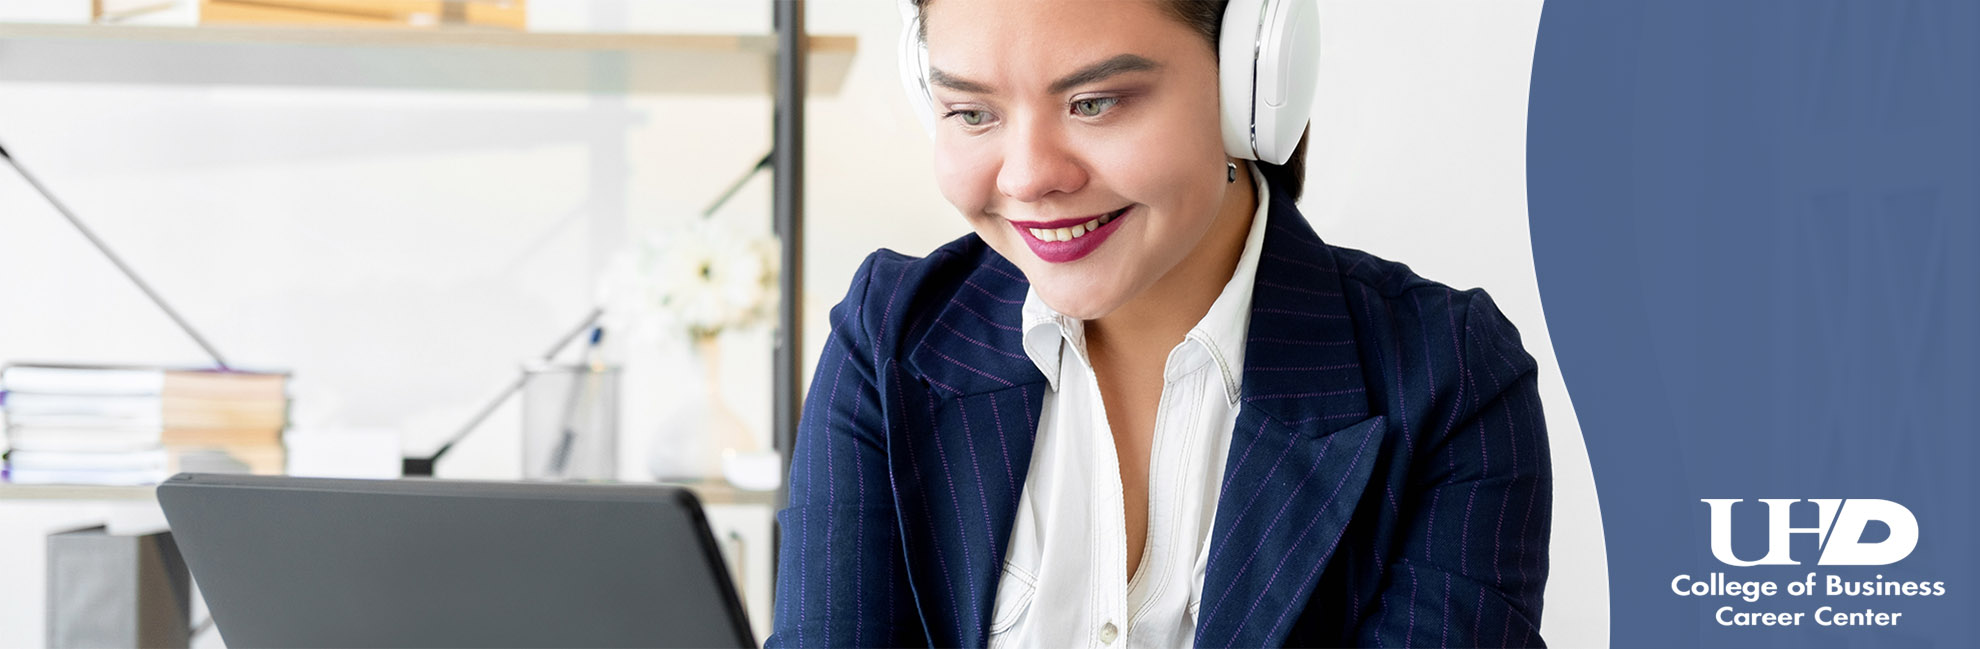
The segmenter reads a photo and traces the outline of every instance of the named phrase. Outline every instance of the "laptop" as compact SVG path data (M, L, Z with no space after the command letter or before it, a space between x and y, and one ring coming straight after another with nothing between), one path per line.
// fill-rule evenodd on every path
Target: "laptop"
M157 496L174 536L226 645L247 647L756 647L751 628L697 499L685 488L655 485L485 482L419 479L362 480L214 474L179 474L158 485Z

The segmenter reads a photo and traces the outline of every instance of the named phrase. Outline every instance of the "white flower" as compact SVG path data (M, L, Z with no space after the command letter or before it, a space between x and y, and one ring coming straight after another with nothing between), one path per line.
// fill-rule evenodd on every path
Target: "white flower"
M632 247L615 258L599 281L598 298L607 313L608 327L624 329L656 324L692 336L717 334L727 329L746 328L767 323L774 313L777 301L779 249L775 237L751 237L720 223L697 218L681 227L653 232L636 240Z

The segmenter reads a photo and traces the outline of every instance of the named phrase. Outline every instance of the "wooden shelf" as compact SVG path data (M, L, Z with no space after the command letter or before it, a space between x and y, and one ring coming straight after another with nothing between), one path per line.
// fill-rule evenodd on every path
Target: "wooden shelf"
M152 499L155 486L68 485L54 484L16 484L0 481L0 502L11 501L61 500L72 501L135 501Z
M151 485L135 486L18 484L0 481L0 502L19 501L147 501L154 499L156 486ZM775 506L775 492L746 491L724 483L681 483L694 492L704 505L748 505Z
M467 28L383 28L244 26L231 25L187 27L123 25L0 23L0 38L51 38L196 43L248 43L358 47L470 47L568 50L673 51L716 53L739 51L767 56L775 52L774 35L603 33L549 33ZM858 39L852 36L810 35L812 54L853 53Z
M775 35L764 34L539 33L486 29L211 26L187 27L0 23L0 81L369 87L433 89L769 95L774 81ZM833 95L841 88L859 43L853 35L809 35L809 93ZM622 72L622 79L596 73L599 56L623 57L623 61L606 64ZM158 47L173 47L176 68L163 68L154 62Z

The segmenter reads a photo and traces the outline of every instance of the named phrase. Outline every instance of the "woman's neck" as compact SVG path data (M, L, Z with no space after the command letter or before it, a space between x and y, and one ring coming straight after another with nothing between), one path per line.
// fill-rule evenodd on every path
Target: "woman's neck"
M1105 357L1161 361L1204 316L1234 274L1260 200L1251 173L1239 173L1241 182L1231 183L1210 230L1194 250L1153 285L1128 302L1101 318L1085 321L1084 329L1088 347L1106 350Z

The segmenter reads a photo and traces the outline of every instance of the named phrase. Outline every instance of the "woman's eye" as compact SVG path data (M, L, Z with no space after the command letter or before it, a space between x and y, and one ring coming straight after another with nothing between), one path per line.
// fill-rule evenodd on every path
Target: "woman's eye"
M985 120L985 114L983 111L971 110L956 110L948 113L947 116L960 118L966 125L973 126L980 126Z
M1119 102L1118 98L1094 98L1073 101L1072 107L1075 113L1084 117L1097 117Z

